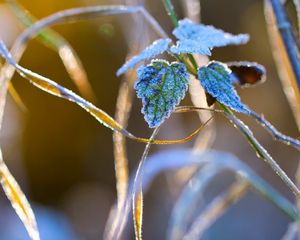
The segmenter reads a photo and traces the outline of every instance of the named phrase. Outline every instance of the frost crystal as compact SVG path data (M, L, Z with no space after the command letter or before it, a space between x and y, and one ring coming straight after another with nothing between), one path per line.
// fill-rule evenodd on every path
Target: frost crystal
M175 29L174 29L173 33L179 41L178 40L176 46L171 47L171 52L175 54L188 53L195 53L211 56L211 50L216 47L221 47L233 44L234 45L244 44L244 43L248 42L249 38L248 34L243 34L233 35L229 33L225 33L224 31L217 29L212 26L209 26L201 24L196 24L187 18L183 20L179 21L179 26Z
M235 111L244 113L245 114L249 114L250 112L249 108L241 102L240 98L237 94L232 84L230 76L232 71L224 64L216 61L212 61L205 67L199 68L198 73L198 78L205 91L217 100L230 108Z
M169 44L171 43L171 39L160 39L155 41L151 44L151 45L144 49L140 54L133 57L122 66L117 72L117 76L119 76L123 74L131 68L132 68L137 64L142 61L150 59L164 52L169 49Z
M151 128L159 126L165 119L169 117L172 112L184 97L185 93L188 88L189 75L184 64L178 62L174 62L170 64L166 61L162 60L153 60L148 66L140 66L137 71L138 79L135 85L135 88L137 93L137 97L142 99L143 106L142 111L145 119Z

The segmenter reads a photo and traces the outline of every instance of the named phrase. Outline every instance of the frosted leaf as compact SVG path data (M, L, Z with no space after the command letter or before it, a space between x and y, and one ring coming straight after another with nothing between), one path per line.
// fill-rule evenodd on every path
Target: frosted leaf
M246 43L249 39L249 35L245 34L232 35L221 30L208 25L198 24L193 23L190 19L184 19L179 22L179 26L174 29L173 33L179 41L177 41L177 45L171 47L171 52L175 54L188 53L194 53L211 56L211 50L216 47L221 47L229 45L237 45Z
M161 54L167 50L168 50L170 44L172 40L167 38L168 39L160 39L155 41L149 46L143 50L140 54L133 57L122 66L117 72L117 76L119 76L123 74L131 68L135 67L134 66L142 61L144 61L152 58L160 54Z
M235 111L240 112L247 114L250 114L250 111L248 107L242 103L233 86L231 82L230 74L231 76L231 70L224 64L220 62L212 61L205 67L199 68L198 73L198 78L202 86L206 92L217 100L230 108Z
M242 86L243 87L251 86L262 83L265 81L266 71L266 69L261 65L255 62L242 61L240 62L234 62L226 63L226 65L230 68L231 72L232 70L231 77L232 84L237 84Z
M148 65L139 67L137 71L138 79L135 85L135 88L137 93L137 97L142 99L143 104L142 111L145 119L151 128L159 126L165 119L169 117L172 112L184 97L185 93L188 88L189 75L184 64L178 62L174 62L170 64L166 61L162 60L154 60Z

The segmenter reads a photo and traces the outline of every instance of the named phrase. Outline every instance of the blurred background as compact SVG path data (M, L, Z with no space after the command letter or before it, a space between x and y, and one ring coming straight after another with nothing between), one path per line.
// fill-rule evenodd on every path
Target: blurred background
M36 88L15 74L13 81L15 87L28 109L26 113L22 112L9 95L0 139L5 161L29 199L35 212L43 240L59 240L80 239L88 240L101 239L109 212L116 200L112 132L101 125L76 105L49 95ZM280 130L288 135L295 137L300 136L277 74L268 37L263 10L263 1L259 0L201 0L202 22L232 33L250 33L251 41L246 45L214 49L213 59L223 61L234 61L241 60L256 61L267 68L267 82L254 88L238 90L243 101L257 112L261 113ZM59 25L53 28L68 40L77 52L88 74L89 81L96 95L95 104L113 116L119 87L122 78L117 78L115 72L124 63L129 47L125 38L129 34L145 34L134 33L135 23L129 15L118 17L102 17L76 23ZM230 208L228 212L214 224L206 234L204 239L217 239L228 240L239 239L250 240L280 239L285 233L289 220L286 216L255 193L248 193L243 199ZM158 176L145 196L144 239L165 239L166 229L173 204L180 193L181 187L176 180L174 171ZM216 116L216 137L212 148L233 153L252 168L282 194L292 201L293 196L276 175L253 151L240 133L221 116ZM21 61L22 65L54 80L66 87L77 92L57 54L36 40L32 39ZM300 155L295 150L272 140L268 134L250 118L240 116L252 129L258 138L289 176L294 177ZM68 0L64 1L52 0L20 0L19 2L35 16L41 18L60 10L73 7L122 3L121 1L97 0ZM0 240L28 239L25 229L11 207L5 196L1 191L0 196ZM179 138L186 135L198 126L199 120L196 114L175 114L161 130L160 138ZM3 1L0 1L0 37L11 47L15 38L23 31L23 27ZM137 135L147 137L151 134L140 112L141 105L140 101L135 101L129 122L128 129ZM172 25L165 13L161 1L147 1L146 7L170 34ZM131 171L136 167L145 145L128 140L128 157ZM210 187L213 191L224 188L224 176L219 176ZM179 17L184 18L180 0L174 1ZM152 152L170 148L174 148L179 146L153 147ZM193 147L192 141L179 147ZM190 103L188 95L185 103ZM152 35L152 40L159 37Z

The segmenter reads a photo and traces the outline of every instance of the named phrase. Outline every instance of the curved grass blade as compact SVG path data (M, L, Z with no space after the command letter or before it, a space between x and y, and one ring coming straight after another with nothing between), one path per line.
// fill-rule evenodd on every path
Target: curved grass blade
M296 208L286 199L276 191L267 183L254 173L247 166L243 164L234 156L228 153L220 152L212 150L206 151L193 151L193 149L176 149L172 150L163 150L147 158L145 162L144 161L142 186L144 193L148 190L153 180L159 174L164 171L170 170L169 171L181 169L190 166L201 167L213 162L215 168L227 166L235 165L237 170L240 165L239 171L238 171L243 179L249 179L252 181L247 181L260 195L269 201L294 221L300 222L300 214ZM115 212L111 214L109 223L112 229L110 233L104 239L110 240L123 239L121 235L124 228L127 222L131 206L133 186L134 186L134 181L136 174L130 177L129 194L123 209L115 209ZM205 173L210 173L210 171L202 171ZM186 209L186 203L183 208Z
M32 240L38 240L40 239L36 221L34 214L30 205L20 187L8 169L2 158L2 154L0 150L0 178L2 187L6 195L20 219L23 223L29 235Z
M57 23L69 22L82 20L88 18L98 17L104 15L111 15L122 14L137 13L140 8L138 7L114 6L96 6L92 7L87 7L71 9L65 11L61 11L54 14L37 22L24 31L16 40L11 50L11 53L17 64L22 56L26 48L26 44L29 39L39 34L42 29ZM2 122L3 115L3 111L5 104L7 91L7 87L8 83L11 79L15 71L14 67L6 63L1 70L0 77L0 116L0 122Z
M8 85L8 90L13 99L17 105L23 112L27 112L27 108L23 101L22 100L19 94L12 83L10 81Z
M151 145L150 141L146 146L145 148L136 173L133 186L132 199L132 206L133 210L134 222L135 236L136 240L142 240L142 230L143 210L143 195L142 184L143 171L144 163L149 153ZM150 138L152 140L155 138L159 131L159 128L156 128L153 132Z
M183 238L185 240L194 240L201 239L201 237L207 229L229 209L229 207L238 201L248 192L249 188L249 184L238 179L234 184L232 184L228 190L221 194L217 196L214 200L210 202L192 224L191 226Z
M206 165L212 165L211 169L225 170L228 169L232 171L237 177L242 179L252 186L252 188L286 214L290 218L300 223L300 214L292 204L284 198L263 180L254 173L250 168L245 165L234 156L230 154L216 151L207 151L196 153L190 150L172 150L158 155L155 160L155 164L157 164L164 159L171 159L176 162L181 160L187 164L195 164L199 166ZM194 210L192 209L187 209L187 206L192 207L197 207L196 201L203 193L208 183L214 176L208 177L210 172L200 169L193 179L193 184L187 184L176 204L173 210L169 230L168 239L182 239L187 227L187 215ZM194 239L200 239L199 235ZM150 160L147 161L149 164Z
M203 191L207 186L219 172L222 167L213 165L208 165L201 168L191 180L192 184L187 184L193 186L192 192L189 187L185 187L181 194L179 199L176 203L174 209L170 218L169 226L167 234L167 239L174 240L179 240L183 239L184 234L187 229L187 224L189 219L193 213L196 207L195 203L199 201L199 199L203 197Z
M82 63L74 49L71 46L64 38L51 29L47 28L39 31L37 38L44 44L54 50L58 52L65 67L71 78L83 96L91 100L95 99L95 95L90 84L88 80L87 74L82 64ZM30 27L36 20L28 11L15 0L6 0L7 3L11 8L14 13L18 18L26 27Z
M150 148L151 146L151 142L146 145L146 146L142 157L137 170L136 173L133 186L133 207L134 223L136 240L142 240L142 227L143 207L143 182L143 174L144 164L149 153ZM160 128L156 128L150 138L152 140L155 138L158 133L159 129ZM202 126L204 127L211 119L210 119Z
M125 203L127 190L128 190L128 161L126 147L126 140L124 136L119 132L115 131L113 134L114 150L115 164L116 186L117 190L118 208L121 208L124 203ZM136 78L135 71L131 70L126 73L124 78L119 88L119 92L116 103L116 108L115 117L116 121L120 123L123 126L127 126L129 115L131 110L134 93L133 88L133 84Z
M180 106L176 107L174 112L181 113L188 112L203 111L207 111L213 113L223 113L224 111L217 109L210 108L204 107L188 106Z
M141 6L137 7L117 6L94 6L96 7L78 8L65 11L61 11L57 13L39 21L31 26L18 38L13 47L12 53L14 57L18 62L22 55L25 50L25 43L32 37L37 34L43 39L45 43L47 43L55 48L61 45L61 49L60 54L62 58L66 55L66 57L70 56L73 52L65 48L66 44L60 40L59 36L55 35L55 32L49 29L44 31L43 28L49 26L58 22L69 21L69 17L73 15L77 16L77 20L82 20L86 18L90 18L108 14L120 14L135 13L140 12L141 14L152 28L157 32L159 36L166 38L167 35L155 19ZM0 103L1 107L5 105L6 87L6 82L10 80L14 72L14 68L8 65L6 65L3 71L2 78L3 78L0 85L1 89L0 93L2 97ZM30 25L32 19L27 18L31 16L19 14L24 17L23 21ZM0 117L2 120L3 111L0 111ZM74 51L72 59L77 58ZM74 66L70 64L70 68L71 70ZM69 15L67 19L65 15Z
M135 238L137 240L142 240L142 232L143 214L143 195L142 191L138 191L140 192L137 192L133 202L134 220Z
M101 16L107 16L125 14L132 14L141 13L144 18L158 35L164 38L167 38L167 35L154 18L141 6L135 6L113 5L104 6L106 5L101 5L99 6L85 7L69 9L57 12L47 17L40 20L34 24L30 26L27 30L23 32L19 38L19 41L24 42L28 39L33 37L38 34L39 31L44 28L47 27L62 23L69 23L81 21L85 19L95 18Z
M157 21L141 6L134 6L130 7L122 5L120 6L116 5L108 6L100 5L102 6L84 7L80 8L76 8L60 11L43 19L40 20L31 26L18 37L13 46L11 52L14 59L18 62L22 56L26 48L26 42L31 38L37 35L43 28L48 27L55 24L67 22L72 22L107 15L132 14L140 13L144 17L146 21L153 29L158 35L164 38L168 37ZM9 65L10 64L5 64L1 71L0 78L0 119L2 123L3 111L5 105L7 90L7 84L14 74L15 68Z
M143 138L137 137L132 134L125 129L110 116L105 112L84 99L68 89L65 88L53 81L29 70L24 68L17 64L8 51L4 43L0 40L0 53L11 65L15 67L19 74L30 81L34 85L44 91L50 94L70 101L75 103L84 109L99 121L100 123L114 131L118 131L129 138L136 141L145 143L160 144L177 144L182 143L188 141L201 131L202 127L201 126L188 136L182 139L176 140L154 140Z
M109 229L107 227L104 235L104 239L111 240L122 239L121 236L123 232L128 219L128 217L131 207L131 203L134 199L133 196L139 196L139 192L138 189L142 189L146 188L147 189L153 178L157 174L161 171L168 169L173 162L166 161L162 161L157 164L151 164L150 170L151 169L156 166L158 167L158 171L153 173L151 171L149 177L149 167L147 161L145 161L145 157L142 157L142 160L140 161L138 169L134 175L131 179L129 186L125 203L120 207L118 205L113 207L112 209L106 225ZM186 162L182 161L180 163L175 161L174 167L175 169L186 166ZM202 128L206 126L211 120L210 117L202 126ZM140 206L139 198L136 198L137 202L134 206ZM144 153L147 153L146 150L148 151L146 147ZM140 236L138 231L136 236ZM140 216L139 212L136 216ZM135 229L139 229L138 225ZM147 146L151 147L150 146L150 142ZM168 165L164 165L165 162ZM145 163L146 167L143 167ZM138 223L140 227L142 225ZM142 155L145 156L146 154Z

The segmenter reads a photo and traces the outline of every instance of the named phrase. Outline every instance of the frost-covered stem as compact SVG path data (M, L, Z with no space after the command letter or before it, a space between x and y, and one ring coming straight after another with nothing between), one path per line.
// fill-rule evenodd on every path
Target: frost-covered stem
M260 158L261 157L266 163L270 164L269 165L282 180L291 190L298 199L300 199L300 191L296 185L293 182L287 175L284 171L271 156L267 151L257 140L254 136L250 129L239 119L225 106L223 104L219 103L219 104L223 109L226 116L244 135L251 146L254 148Z
M298 87L300 90L300 62L299 62L297 46L294 40L292 27L288 19L284 8L279 0L270 0L276 19L278 29L280 32L285 48L291 64L295 77L297 81Z
M168 14L169 15L172 22L175 27L179 26L178 25L178 19L175 11L174 8L173 3L172 5L171 0L162 0L166 10Z
M175 28L176 27L178 26L178 18L176 12L175 12L173 4L172 5L171 0L162 0L166 10ZM187 54L187 56L196 72L197 72L198 67L197 62L193 56L192 54ZM185 61L183 62L187 65L190 65ZM193 70L192 73L194 72Z
M299 150L300 150L300 141L298 140L285 135L280 132L268 121L262 116L253 111L251 111L250 114L253 118L263 126L275 139L293 147Z

